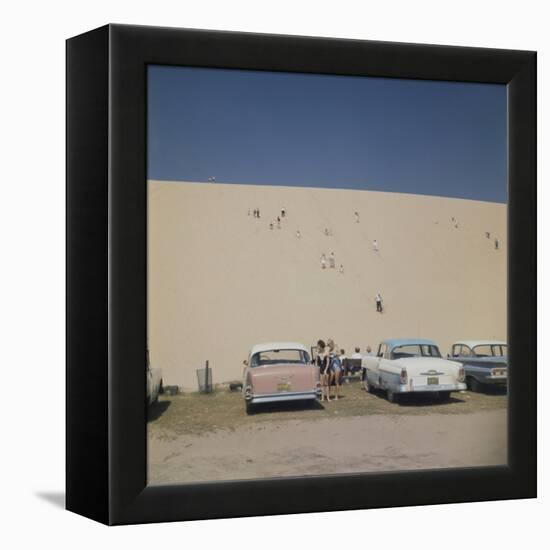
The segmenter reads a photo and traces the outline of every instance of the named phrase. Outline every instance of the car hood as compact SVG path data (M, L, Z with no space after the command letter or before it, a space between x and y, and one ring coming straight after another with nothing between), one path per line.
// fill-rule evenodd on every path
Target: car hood
M448 374L457 370L462 364L442 358L426 357L411 357L398 359L393 362L396 366L400 366L406 369L409 376L435 374L439 373Z

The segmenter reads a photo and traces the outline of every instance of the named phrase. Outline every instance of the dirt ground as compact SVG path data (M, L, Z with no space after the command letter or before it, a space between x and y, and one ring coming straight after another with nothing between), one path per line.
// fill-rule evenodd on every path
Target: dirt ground
M411 396L399 404L391 404L381 395L368 395L357 382L343 386L342 397L336 402L310 405L286 404L261 408L256 414L247 417L240 392L217 391L209 395L192 394L162 397L149 411L148 438L149 484L158 484L222 480L435 468L479 466L505 464L507 444L506 395L501 393L481 394L467 392L455 393L448 403L440 403L425 397Z

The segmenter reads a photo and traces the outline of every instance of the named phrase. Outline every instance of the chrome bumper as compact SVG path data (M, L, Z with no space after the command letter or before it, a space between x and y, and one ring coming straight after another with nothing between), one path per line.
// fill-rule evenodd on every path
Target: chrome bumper
M455 391L462 391L467 389L466 383L457 383L455 384L444 384L422 385L402 385L398 387L400 388L395 390L395 393L409 393L422 392L427 393L432 392Z
M321 396L321 389L305 392L286 392L267 394L250 395L250 397L245 397L246 401L252 404L257 404L279 402L298 400L314 400Z

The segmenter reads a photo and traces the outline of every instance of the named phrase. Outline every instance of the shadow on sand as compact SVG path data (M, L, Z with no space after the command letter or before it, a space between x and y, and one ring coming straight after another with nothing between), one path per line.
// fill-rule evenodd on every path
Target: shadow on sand
M257 405L252 409L251 414L273 413L286 412L292 412L308 410L325 410L323 404L317 400L313 400L309 401L295 401L268 403L260 405Z
M162 401L158 401L152 404L148 409L148 421L152 421L157 420L169 407L172 401L168 400L164 400Z
M434 392L433 394L427 393L412 393L399 395L398 400L395 405L407 407L425 407L427 406L432 407L435 405L444 405L460 403L465 403L465 400L460 398L460 393L451 393L450 397L446 399L441 399L438 394ZM381 399L387 400L385 391L378 390L371 394Z

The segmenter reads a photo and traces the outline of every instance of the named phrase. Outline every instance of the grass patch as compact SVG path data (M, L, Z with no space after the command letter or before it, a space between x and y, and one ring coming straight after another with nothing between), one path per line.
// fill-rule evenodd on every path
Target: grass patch
M487 410L505 409L507 405L507 397L505 393L492 393L488 394L467 392L462 393L452 392L450 401L443 403L429 396L419 395L406 396L400 404L388 403L383 393L372 395L365 392L360 383L355 382L342 385L341 398L337 401L309 404L293 402L261 406L254 415L246 415L244 401L240 392L216 391L210 394L200 394L196 393L172 396L160 396L159 402L149 409L149 421L148 426L151 436L161 439L171 439L184 434L204 434L221 430L234 430L239 427L259 426L263 423L278 423L282 422L373 415L395 415L463 414Z

